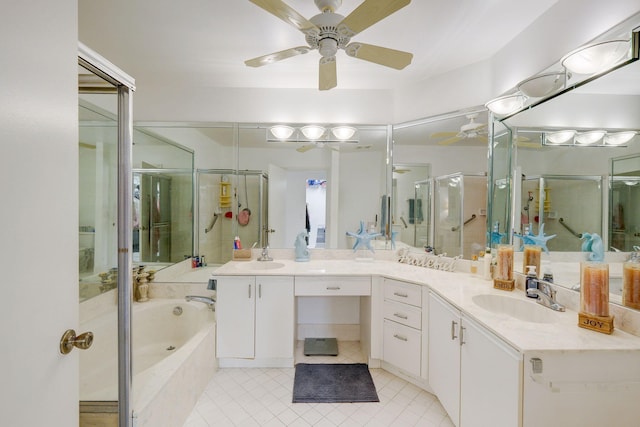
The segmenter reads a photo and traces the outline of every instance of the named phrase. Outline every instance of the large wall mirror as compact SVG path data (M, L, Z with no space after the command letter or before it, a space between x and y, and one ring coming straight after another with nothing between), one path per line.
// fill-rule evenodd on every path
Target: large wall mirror
M587 256L581 251L584 233L601 235L606 251L605 261L610 262L612 302L620 302L621 263L640 245L640 238L637 184L640 173L640 65L637 61L638 35L632 31L640 25L640 16L636 16L599 37L598 41L620 39L628 41L625 54L611 71L592 76L577 76L577 83L570 82L555 95L501 121L500 125L513 132L511 161L512 193L510 200L512 228L504 238L519 247L523 241L516 235L555 236L545 242L550 254L543 256L556 276L556 282L564 286L576 288L579 283L579 262ZM562 65L558 62L551 69L562 70Z
M371 231L381 232L379 248L384 248L386 231L384 208L387 193L387 147L388 131L385 125L354 125L355 133L346 139L339 139L332 132L336 124L319 124L325 130L318 137L310 138L303 135L301 129L308 124L287 124L292 131L287 138L277 137L271 130L275 123L137 123L148 131L182 143L196 151L195 239L195 255L204 256L208 265L219 265L231 260L236 235L244 248L268 246L275 249L293 248L298 234L304 232L309 234L309 247L349 249L355 243L346 231L357 232L361 222Z
M460 256L467 259L485 249L487 238L487 145L489 131L487 126L488 118L486 109L480 107L400 124L393 126L393 152L392 178L393 195L391 221L397 246L405 246L451 256Z
M80 74L79 115L79 251L80 301L85 300L115 288L117 281L117 120L117 96L114 88L97 81L93 76L81 69ZM193 151L173 140L140 127L135 127L133 135L132 163L133 169L133 211L133 250L132 257L134 266L143 265L152 270L157 270L181 261L193 254Z

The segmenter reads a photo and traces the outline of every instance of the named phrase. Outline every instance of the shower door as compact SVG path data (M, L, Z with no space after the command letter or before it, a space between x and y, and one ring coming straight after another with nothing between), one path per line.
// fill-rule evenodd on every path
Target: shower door
M596 233L605 239L602 230L603 192L601 176L580 176L544 175L523 180L520 201L521 221L523 225L522 231L537 235L542 233L546 236L556 235L546 242L549 251L580 251L582 244L579 236L583 233Z
M423 248L427 246L432 246L431 229L432 228L431 213L432 194L433 180L429 179L429 180L420 181L415 183L415 197L416 207L419 208L414 216L414 227L413 246L416 247ZM412 218L410 214L410 223Z
M435 228L434 237L434 247L437 254L446 254L451 257L462 255L462 239L463 191L463 178L461 174L455 174L435 178L435 187L434 224Z
M140 173L140 228L139 243L141 260L148 262L171 262L171 187L172 181L170 177L153 174Z

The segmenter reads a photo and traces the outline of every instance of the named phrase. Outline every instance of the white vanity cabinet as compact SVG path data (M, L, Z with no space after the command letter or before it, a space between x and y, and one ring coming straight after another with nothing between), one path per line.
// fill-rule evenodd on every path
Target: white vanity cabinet
M383 360L388 363L413 376L420 377L422 370L422 286L385 278L383 283L384 289L383 313L384 317L383 326Z
M217 278L217 337L216 352L222 366L292 366L294 353L294 278L287 276L222 276ZM243 363L238 359L252 359L254 363L247 362Z
M429 294L429 355L428 359L429 371L429 383L456 426L465 427L501 426L508 427L521 426L522 358L521 354L480 325L462 314L458 310L433 293Z

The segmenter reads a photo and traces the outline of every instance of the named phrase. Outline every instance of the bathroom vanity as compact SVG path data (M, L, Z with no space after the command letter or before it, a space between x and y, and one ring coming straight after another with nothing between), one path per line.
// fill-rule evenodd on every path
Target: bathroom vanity
M521 290L510 292L495 290L490 282L465 273L454 273L403 264L388 259L369 262L324 259L301 263L288 259L278 259L273 262L230 262L216 270L214 277L217 281L217 350L220 366L245 366L266 367L294 365L294 341L301 338L297 298L319 298L326 304L327 298L354 298L358 301L359 333L362 348L372 368L383 368L437 395L456 426L521 426L559 425L568 426L637 426L636 402L640 401L640 338L619 330L608 336L577 327L577 312L555 312L527 298Z

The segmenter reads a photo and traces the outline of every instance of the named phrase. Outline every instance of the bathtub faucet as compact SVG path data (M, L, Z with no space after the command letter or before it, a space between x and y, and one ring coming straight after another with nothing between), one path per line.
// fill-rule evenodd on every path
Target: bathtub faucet
M216 300L214 298L210 297L200 296L189 295L185 297L186 301L192 301L201 302L208 305L209 308L213 311L215 311L215 304Z

